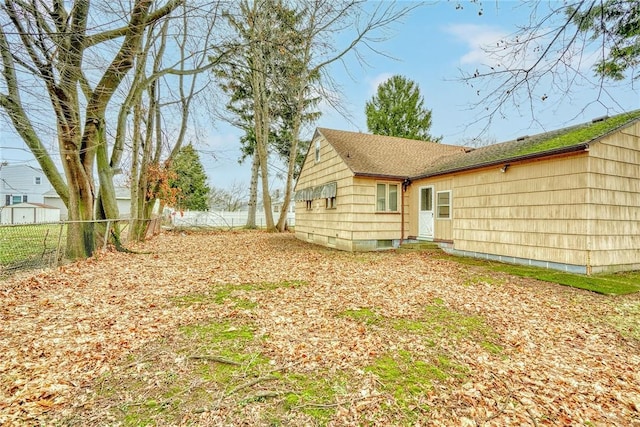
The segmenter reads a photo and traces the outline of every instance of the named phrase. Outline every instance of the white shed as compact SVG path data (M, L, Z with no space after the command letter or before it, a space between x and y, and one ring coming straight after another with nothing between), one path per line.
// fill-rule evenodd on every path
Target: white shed
M18 204L0 207L0 224L26 224L41 223L60 222L60 208L39 203L18 203Z

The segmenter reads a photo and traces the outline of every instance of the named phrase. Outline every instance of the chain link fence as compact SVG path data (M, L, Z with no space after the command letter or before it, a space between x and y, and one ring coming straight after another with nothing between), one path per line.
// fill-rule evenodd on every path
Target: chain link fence
M0 279L5 278L16 272L24 270L56 267L65 261L65 257L67 241L67 229L70 222L59 222L55 223L45 223L10 225L0 225ZM119 227L121 244L125 244L129 241L130 219L122 219L114 220L92 221L97 224L101 223L106 226L106 232L102 241L98 243L101 248L107 248L109 232L114 227ZM160 217L148 220L146 239L160 231L161 222Z

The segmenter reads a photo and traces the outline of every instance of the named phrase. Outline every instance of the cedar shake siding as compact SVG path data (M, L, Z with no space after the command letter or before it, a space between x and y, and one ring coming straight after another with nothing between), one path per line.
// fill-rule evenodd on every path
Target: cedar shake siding
M640 110L608 118L476 149L321 128L317 130L296 186L296 236L301 239L345 250L371 250L392 247L404 240L424 238L438 242L445 250L457 254L546 267L581 273L640 269ZM433 206L420 202L428 192ZM432 215L432 223L425 228L425 213ZM335 192L335 205L326 201Z

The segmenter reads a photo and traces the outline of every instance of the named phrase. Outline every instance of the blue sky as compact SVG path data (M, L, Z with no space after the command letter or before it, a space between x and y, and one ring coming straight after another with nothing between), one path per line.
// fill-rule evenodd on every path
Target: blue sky
M443 1L424 4L415 10L400 23L394 25L388 33L389 39L375 46L393 58L362 50L369 65L362 67L352 55L346 58L345 64L335 64L330 72L342 90L340 105L349 113L349 117L343 117L324 103L321 107L323 115L314 126L353 131L367 132L364 110L365 103L374 95L377 85L393 74L400 74L417 82L425 101L425 106L433 111L432 135L443 137L443 144L466 144L470 139L480 136L485 140L498 142L591 120L592 118L640 108L640 80L633 85L628 80L619 85L607 88L615 102L605 96L603 103L592 102L598 97L596 89L577 81L570 98L550 90L547 101L536 100L533 106L533 115L525 101L520 110L510 104L505 110L505 117L496 117L489 127L486 121L481 119L483 110L470 108L478 99L476 91L459 81L461 70L472 71L495 60L487 56L482 49L483 45L494 45L497 40L513 34L519 26L528 24L531 9L516 1L486 1L482 6L464 1ZM240 132L220 121L202 118L200 122L206 136L198 146L211 185L225 189L234 183L248 185L250 175L248 162L240 166L237 161L240 155L238 148ZM24 146L6 127L0 130L0 160L34 164L30 155L24 151ZM280 165L274 164L272 168L272 188L282 187L282 181L276 177ZM593 76L586 63L586 74ZM338 38L337 43L345 42L345 38Z
M345 66L337 63L332 69L332 74L342 89L341 105L351 114L346 118L325 106L316 126L345 130L367 132L364 105L375 93L378 84L394 74L400 74L417 82L425 101L425 106L433 111L432 135L443 136L443 144L463 144L479 136L485 140L499 142L587 121L597 117L640 108L640 80L633 87L629 81L607 88L616 101L603 97L604 103L593 102L598 98L597 90L577 82L571 97L549 91L547 100L534 102L533 115L526 101L519 110L511 105L507 105L505 118L496 117L486 130L487 120L481 120L483 109L472 109L472 104L478 101L477 92L459 81L461 70L471 71L492 61L482 50L483 45L493 45L498 39L513 34L519 26L529 23L530 9L515 1L487 2L482 6L467 2L446 1L427 4L416 9L388 34L390 38L376 46L394 59L368 52L366 59L369 66L361 67L354 57L348 57ZM218 157L217 161L205 160L212 184L223 188L232 181L248 183L249 177L248 165L240 166L234 161L238 157L234 144L238 137L236 132L221 124L212 131L211 146ZM282 184L275 178L271 181L276 187ZM455 8L459 2L463 9ZM594 74L587 68L589 77Z

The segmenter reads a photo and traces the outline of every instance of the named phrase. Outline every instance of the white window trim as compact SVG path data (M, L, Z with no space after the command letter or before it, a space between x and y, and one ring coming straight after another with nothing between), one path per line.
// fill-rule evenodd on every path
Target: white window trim
M437 191L436 194L436 212L435 219L440 220L451 220L452 218L452 210L453 212L452 206L453 202L452 201L452 190L446 190L442 191ZM442 193L448 193L449 195L448 200L449 198L449 204L447 205L440 205L438 195ZM440 207L442 206L448 206L449 208L449 215L446 217L441 217L440 214Z
M375 213L399 213L399 206L401 202L399 195L401 191L400 184L395 182L376 182L375 189ZM384 210L378 210L378 185L385 185L385 206ZM389 199L390 201L389 192L389 186L396 186L396 210L389 210Z

